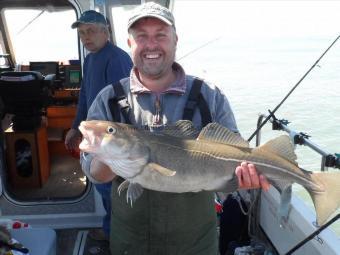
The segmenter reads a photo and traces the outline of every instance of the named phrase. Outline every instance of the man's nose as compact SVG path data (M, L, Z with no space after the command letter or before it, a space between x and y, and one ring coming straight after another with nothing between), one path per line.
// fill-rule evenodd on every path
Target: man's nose
M156 37L148 37L147 42L146 40L146 45L151 48L157 47L158 45L158 41Z

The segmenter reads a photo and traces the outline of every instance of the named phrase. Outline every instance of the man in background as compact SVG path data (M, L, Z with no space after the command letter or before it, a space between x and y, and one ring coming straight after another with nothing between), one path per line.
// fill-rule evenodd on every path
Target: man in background
M88 10L83 13L77 21L72 24L72 29L77 28L78 34L83 45L90 53L86 56L83 67L83 77L81 85L76 115L71 128L67 133L65 139L65 145L68 150L73 151L77 149L81 138L81 134L78 129L80 122L86 119L89 108L100 90L108 84L113 84L123 78L128 76L132 67L132 62L130 57L125 51L114 45L109 40L110 36L109 25L105 17L101 14L93 10ZM95 185L97 190L101 195L106 214L103 220L103 227L104 235L101 231L91 235L97 239L107 239L110 233L111 191L111 182L100 184Z

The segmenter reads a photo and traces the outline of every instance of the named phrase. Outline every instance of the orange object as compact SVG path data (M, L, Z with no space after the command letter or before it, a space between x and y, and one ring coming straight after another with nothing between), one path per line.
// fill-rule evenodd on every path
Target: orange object
M74 119L76 115L77 105L69 105L67 106L51 106L47 108L47 126L50 134L53 129L61 131L59 137L54 137L53 139L49 136L48 144L49 150L50 155L69 155L70 153L65 147L64 140L66 133L71 127Z
M47 134L46 127L41 127L32 131L5 131L6 146L7 166L9 173L9 178L13 187L24 188L34 188L41 187L48 179L50 175L50 165L47 140Z
M70 128L71 128L74 119L76 115L77 105L72 105L74 106L56 106L48 107L47 110L47 126L53 128L62 128L66 130Z

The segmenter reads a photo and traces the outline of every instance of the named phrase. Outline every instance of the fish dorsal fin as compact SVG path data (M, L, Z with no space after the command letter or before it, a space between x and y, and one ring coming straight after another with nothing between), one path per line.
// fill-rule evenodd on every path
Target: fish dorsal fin
M178 121L174 124L169 125L165 126L165 127L163 131L164 134L181 138L189 138L196 139L196 136L197 138L199 132L195 128L192 122L188 120L181 120L179 121Z
M249 143L240 136L240 134L236 133L233 132L225 127L224 127L217 123L211 123L204 127L198 136L197 140L206 140L219 143L230 144L236 146L249 148Z
M283 135L269 141L263 145L259 147L254 149L254 151L258 150L265 151L269 151L276 154L297 165L297 157L294 151L294 147L288 135Z

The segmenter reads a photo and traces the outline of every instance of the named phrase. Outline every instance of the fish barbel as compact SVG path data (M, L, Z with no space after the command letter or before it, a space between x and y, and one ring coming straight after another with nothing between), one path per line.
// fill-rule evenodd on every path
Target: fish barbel
M109 166L116 175L123 177L126 181L121 184L119 191L127 188L127 197L133 201L139 196L144 188L158 191L178 193L184 192L215 191L233 192L238 189L238 182L235 173L235 168L243 161L254 164L258 172L266 176L271 184L283 193L294 183L300 184L309 192L315 206L318 223L322 224L340 207L340 172L312 172L301 169L297 163L293 145L287 135L280 136L256 148L249 148L249 144L239 135L216 123L209 124L198 133L190 121L179 121L175 125L165 127L163 131L156 133L134 127L127 124L104 121L91 120L81 122L79 129L83 135L83 139L79 147L81 151L92 154L96 158Z

